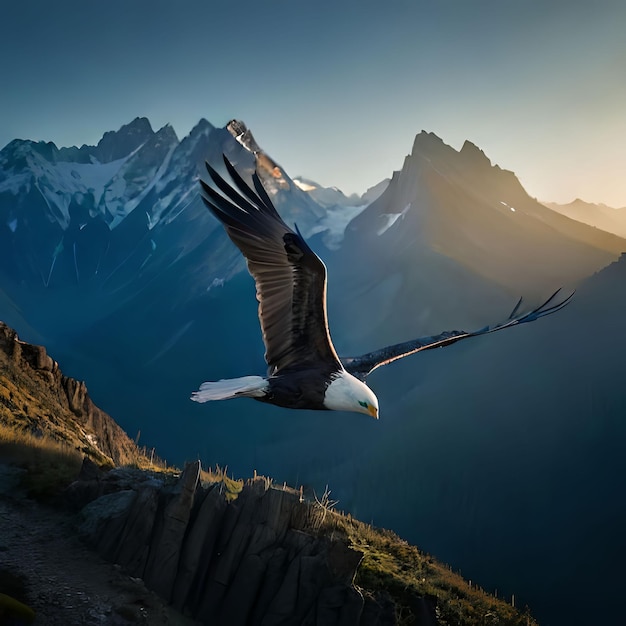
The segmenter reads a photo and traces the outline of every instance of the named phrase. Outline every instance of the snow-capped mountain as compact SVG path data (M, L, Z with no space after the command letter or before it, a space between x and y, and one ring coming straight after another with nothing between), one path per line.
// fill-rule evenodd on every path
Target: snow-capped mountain
M156 274L205 243L217 224L201 203L197 179L203 172L204 160L223 170L221 155L225 154L242 172L251 174L255 165L254 157L242 149L226 129L218 129L204 119L180 142L169 125L155 132L146 118L138 118L116 132L105 133L98 145L59 149L51 143L14 140L0 152L0 270L7 269L12 280L52 287L89 283L118 285L133 282L139 273ZM347 219L333 220L324 207L303 191L285 173L282 185L268 190L288 222L295 223L307 235L328 229L333 241L341 238ZM233 252L211 262L216 272L223 279L244 266ZM217 237L226 241L220 228Z
M338 187L323 187L311 180L300 176L293 179L295 184L303 191L315 199L317 203L325 207L344 206L356 206L362 204L361 197L356 194L347 197Z
M32 284L38 280L46 287L105 280L121 269L120 262L137 254L138 248L154 248L155 240L147 236L157 223L174 212L188 194L195 168L188 142L180 142L169 125L154 133L146 118L138 118L115 133L107 133L97 145L58 149L54 144L15 140L0 152L0 238L4 265L13 264L12 278ZM176 177L175 189L168 188L167 206L153 201L155 194L163 201L165 189L172 177L171 170L182 158L186 166ZM192 131L191 142L207 141L210 125L201 123Z
M326 208L326 213L315 227L311 230L310 234L315 234L319 232L325 232L323 240L328 249L335 250L340 247L347 225L369 205L382 194L389 182L389 178L368 189L363 195L352 194L347 197L338 187L324 187L309 179L300 176L293 179L294 184L302 191L309 196L319 205Z
M324 188L304 176L293 178L259 147L246 125L233 119L225 128L217 128L203 119L180 142L170 125L154 131L146 118L138 118L117 131L106 133L96 146L58 148L51 143L14 140L0 152L0 273L6 293L21 304L43 289L72 289L76 297L102 289L111 296L104 299L112 310L142 290L166 285L187 302L225 283L245 269L244 261L200 200L197 177L204 175L204 160L223 172L222 154L226 154L245 178L257 169L283 218L311 238L329 266L337 267L328 287L349 295L352 304L369 310L367 332L415 332L415 318L389 325L382 323L411 302L419 309L422 321L444 321L461 307L481 318L496 300L540 293L587 276L612 261L626 246L624 240L558 215L529 197L512 173L493 165L480 149L468 142L457 152L432 133L419 133L401 171L367 191L362 198L345 196L338 188ZM348 325L356 338L365 330L357 323ZM351 309L333 313L340 323ZM97 315L106 310L102 300Z
M93 217L99 214L109 223L115 219L119 209L119 199L128 183L129 188L126 194L131 201L142 191L141 180L132 180L131 174L132 170L144 169L144 179L153 179L155 172L149 167L163 161L163 151L167 155L178 141L170 126L154 134L147 119L139 118L116 132L106 133L97 146L83 146L79 148L58 148L52 143L15 140L6 146L0 154L0 194L10 194L16 197L30 194L31 190L40 195L45 203L44 214L47 220L58 224L64 231L70 225L70 205L82 207ZM14 233L24 216L16 209L3 216L5 222ZM133 209L131 202L123 214ZM148 168L141 168L143 161Z

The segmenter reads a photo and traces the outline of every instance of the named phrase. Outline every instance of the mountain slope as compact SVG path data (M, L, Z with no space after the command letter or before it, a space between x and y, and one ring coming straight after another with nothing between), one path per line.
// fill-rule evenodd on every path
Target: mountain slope
M434 135L423 132L416 137L413 150L382 195L348 225L341 249L329 261L329 304L332 322L338 325L346 343L339 348L344 352L366 351L378 341L383 345L456 328L480 327L506 315L519 296L523 296L527 305L537 304L559 287L569 288L617 258L626 247L626 240L591 228L553 212L529 197L513 174L492 165L479 149L467 141L459 153ZM339 297L350 304L337 311L335 305ZM356 315L360 311L367 311L367 315Z
M57 363L46 352L45 348L22 342L14 331L0 321L0 423L19 431L46 437L66 444L71 448L83 451L99 464L123 464L137 461L140 455L135 445L115 422L106 414L93 404L88 394L84 383L62 375Z
M602 204L594 204L577 199L567 204L548 203L544 202L545 206L567 217L621 237L626 237L626 208L612 208Z
M437 136L423 132L416 137L412 152L381 197L353 222L347 234L361 243L365 240L382 255L394 230L402 230L405 236L393 244L404 247L426 247L460 263L479 275L509 288L514 286L523 293L539 284L574 281L604 266L624 251L626 243L623 239L592 229L557 214L530 198L512 173L493 166L483 152L468 141L459 152L445 145Z

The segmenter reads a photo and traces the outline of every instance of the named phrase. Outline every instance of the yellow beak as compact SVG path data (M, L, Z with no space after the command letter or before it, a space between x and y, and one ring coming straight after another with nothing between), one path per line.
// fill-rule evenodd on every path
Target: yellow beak
M373 418L378 419L378 409L374 406L370 404L368 406L368 411Z

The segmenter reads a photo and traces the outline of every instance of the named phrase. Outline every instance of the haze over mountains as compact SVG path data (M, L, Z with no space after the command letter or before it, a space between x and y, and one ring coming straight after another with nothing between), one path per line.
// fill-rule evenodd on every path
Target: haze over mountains
M625 470L618 444L623 438L623 332L626 240L557 213L528 196L513 173L492 164L479 148L468 142L457 152L431 133L418 134L411 153L377 198L350 198L279 170L268 190L288 223L296 223L329 268L329 317L335 346L343 356L446 330L479 327L505 318L521 294L531 307L560 286L580 288L572 304L564 311L530 325L403 360L373 374L369 381L381 400L381 421L374 423L352 415L286 411L245 400L196 406L187 399L201 381L265 372L252 280L240 255L199 200L197 178L205 158L219 167L222 151L248 176L255 161L226 131L203 120L181 142L167 126L155 133L143 117L116 131L105 135L98 145L72 149L15 139L0 152L0 316L26 339L47 345L68 375L85 379L95 402L114 417L131 436L140 429L144 442L175 463L194 458L228 465L235 474L250 475L254 469L293 484L329 485L341 508L394 530L481 583L529 604L541 624L610 622L619 604L618 564L625 555L620 533L626 518L623 503L613 495ZM590 580L585 571L606 571L608 581Z
M609 207L603 204L597 204L586 202L580 199L577 199L567 204L545 203L548 207L561 214L604 231L615 234L621 237L626 237L626 207L618 208Z

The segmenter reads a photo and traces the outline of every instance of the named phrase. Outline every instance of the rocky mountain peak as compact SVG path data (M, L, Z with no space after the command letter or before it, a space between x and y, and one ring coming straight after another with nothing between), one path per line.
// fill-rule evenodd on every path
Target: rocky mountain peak
M443 140L434 133L423 130L415 137L411 153L412 157L414 155L432 153L436 153L445 148L449 148L443 141Z
M158 130L155 135L157 137L168 142L178 143L179 140L173 127L168 123Z
M465 162L471 162L477 165L491 167L492 165L490 160L480 148L468 140L465 141L459 153Z
M46 160L54 162L58 159L59 151L56 145L52 142L50 142L15 139L5 146L0 153L0 165L4 167L8 167L12 170L21 169L28 166L29 159L42 157Z
M122 158L126 156L136 149L154 134L154 132L148 119L144 117L137 117L130 123L122 126L118 131L110 131L106 132L96 146L96 153L98 160L102 163L107 163Z
M207 134L216 128L205 118L201 118L198 123L194 126L190 132L190 136L196 136L202 134Z

